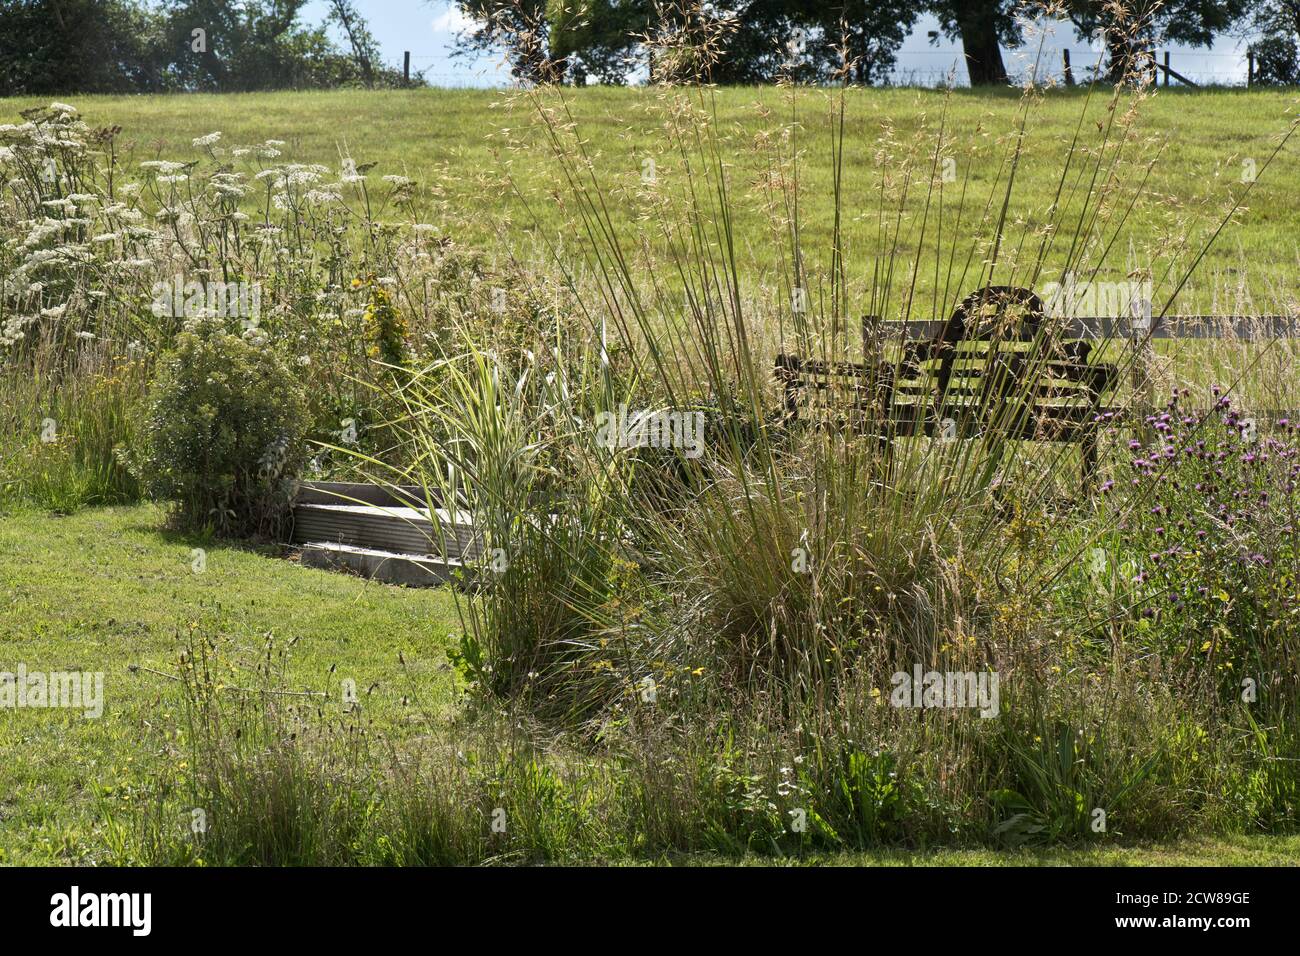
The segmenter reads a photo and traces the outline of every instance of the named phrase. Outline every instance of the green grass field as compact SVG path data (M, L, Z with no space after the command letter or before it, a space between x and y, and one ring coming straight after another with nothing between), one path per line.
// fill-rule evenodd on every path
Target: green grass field
M553 165L507 146L537 141L536 113L526 104L507 105L501 91L425 90L409 92L350 92L71 98L91 125L121 125L122 161L129 166L156 157L185 160L198 156L190 140L218 129L226 146L279 138L286 142L282 161L323 162L337 169L342 155L377 164L370 177L404 173L422 182L431 218L462 244L497 250L502 237L534 256L560 232L557 206L544 198L527 211L506 180L506 171L526 196L541 197L554 186ZM1296 290L1297 142L1289 143L1267 171L1264 164L1294 115L1295 92L1163 90L1140 105L1132 141L1118 152L1116 201L1122 206L1140 186L1143 196L1121 232L1099 230L1100 241L1111 244L1101 278L1120 279L1131 269L1151 268L1159 290L1169 291L1243 189L1243 164L1253 163L1260 175L1235 223L1221 235L1174 311L1285 308ZM946 225L926 228L915 282L921 304L937 285L952 299L975 280L960 273L971 244L959 238L955 276L948 280L947 252L935 263L936 244L971 234L991 197L1000 203L1005 164L1021 104L1019 93L889 89L850 91L844 127L844 234L852 289L861 296L874 266L880 175L913 178L912 197L897 248L907 270L917 261L907 236L916 228L926 192L914 180L928 176L941 123L955 162L956 183L945 186ZM742 261L757 280L773 276L782 240L773 236L759 186L783 147L759 145L791 127L798 160L800 232L812 270L829 257L833 205L831 120L832 92L806 89L795 97L774 88L728 88L715 93L718 127L732 139L727 151ZM658 92L636 89L594 88L565 94L615 219L626 223L639 209L636 197L646 159L655 159L658 176L671 183L681 160L665 152ZM1033 261L1033 228L1043 225L1076 134L1082 151L1100 147L1110 91L1050 91L1031 106L1008 219L1013 224L1002 254ZM1079 166L1080 151L1065 188L1085 188L1092 171ZM0 100L5 122L37 100ZM1062 263L1071 223L1066 217L1061 248L1047 260ZM955 216L962 190L967 193L960 223Z
M143 668L174 674L181 635L194 622L219 631L234 655L254 662L272 634L280 647L295 640L285 686L332 691L345 676L356 679L366 716L391 740L421 731L424 716L451 711L453 682L444 657L445 637L457 624L447 592L405 590L311 569L266 554L211 545L203 574L192 571L192 542L157 530L163 514L152 506L90 510L63 519L30 512L0 518L0 586L5 596L0 618L0 667L105 672L104 713L100 720L61 710L0 710L0 864L102 864L115 862L106 834L124 821L125 804L148 786L159 768L158 732L177 718L176 685ZM1282 865L1300 858L1297 837L1196 838L1175 844L1087 849L1002 852L987 850L875 851L790 858L686 856L657 861L672 864L751 864L999 866ZM404 699L419 700L421 719Z
M162 511L148 506L85 511L67 518L35 513L0 517L0 670L13 672L21 661L29 670L104 672L104 714L96 720L70 710L0 709L0 863L44 864L104 862L104 828L117 799L148 783L158 758L155 734L176 719L177 684L133 665L174 675L182 636L193 623L219 632L232 658L254 663L272 636L278 648L293 643L285 686L331 692L338 708L341 680L354 679L365 713L384 733L399 737L412 722L404 697L434 709L451 704L451 675L441 650L448 633L458 628L450 598L445 591L399 589L314 569L255 552L185 540L161 531ZM194 547L206 548L206 570L194 573L191 554Z
M104 672L106 709L100 720L61 710L0 709L0 864L104 864L120 862L121 830L157 779L173 775L182 695L174 678L181 650L194 634L216 636L233 685L287 650L278 687L325 693L336 707L343 680L356 681L364 716L387 742L425 736L433 723L464 717L446 653L460 627L451 593L397 589L300 566L275 554L167 533L159 507L91 508L63 518L34 510L0 515L0 670ZM375 163L370 183L389 173L411 176L423 185L418 206L382 214L433 223L461 246L540 257L545 244L574 231L548 193L566 191L543 154L529 155L539 137L535 114L498 92L430 91L71 98L92 126L121 125L120 160L129 169L148 159L196 159L191 139L220 129L225 146L284 139L282 162ZM914 187L901 220L895 259L912 275L892 277L893 292L914 283L920 316L939 297L949 301L975 286L961 259L979 255L973 223L999 189L1022 102L1020 95L875 89L849 93L842 187L850 311L862 311L877 261L880 176L898 182L927 176L939 124L956 144L957 184L945 186L946 217L967 189L962 222L921 225L925 189ZM1124 230L1097 230L1112 280L1149 267L1165 290L1243 190L1243 162L1262 168L1294 109L1290 92L1161 92L1143 105L1136 140L1119 153L1120 178L1108 201L1122 209L1135 188L1143 194ZM772 230L763 185L792 171L778 157L798 154L800 236L813 278L825 275L832 230L832 93L810 89L791 94L767 88L718 90L715 102L730 169L740 269L759 297L788 272L781 234ZM1273 311L1294 302L1297 141L1290 143L1260 181L1175 311ZM638 191L649 158L665 183L677 182L681 159L667 152L655 91L593 88L566 94L614 220L632 230L646 209ZM1086 152L1107 127L1106 94L1057 91L1032 103L1003 255L1032 260L1077 129L1087 145L1076 147L1065 189L1087 188ZM1272 865L1293 862L1300 853L1296 837L1232 836L1161 845L1016 853L987 850L887 851L801 857L792 862L863 865ZM1295 342L1271 345L1261 359L1252 346L1189 342L1161 348L1159 373L1175 366L1198 385L1247 379L1242 390L1260 407L1291 407L1295 400ZM2 123L36 101L4 100ZM1003 269L998 281L1041 282ZM734 862L710 855L661 862ZM204 549L204 568L195 572L195 548ZM772 144L793 130L792 146Z

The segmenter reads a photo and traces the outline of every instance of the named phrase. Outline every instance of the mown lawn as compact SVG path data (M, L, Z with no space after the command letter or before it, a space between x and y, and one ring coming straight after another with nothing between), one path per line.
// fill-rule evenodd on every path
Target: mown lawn
M226 651L252 668L272 637L276 649L289 647L285 687L331 692L328 706L341 707L341 680L354 679L365 714L390 737L404 734L417 703L435 714L452 701L452 677L441 648L457 625L453 603L446 591L401 589L300 566L287 560L219 544L194 542L159 530L164 514L156 507L92 509L66 518L37 513L0 516L0 670L104 672L104 713L90 720L80 712L50 709L0 709L0 864L94 863L104 861L103 827L114 811L114 796L149 782L160 730L178 720L176 683L132 665L174 675L182 637L193 624L221 636ZM206 550L206 570L193 572L192 548Z
M427 216L463 245L499 250L501 237L537 257L561 234L560 212L544 194L561 183L554 162L506 147L510 139L535 140L536 114L528 105L507 106L499 91L423 90L70 98L92 125L121 125L121 161L128 166L154 158L197 159L191 139L218 130L225 146L284 139L282 161L321 162L337 169L343 156L376 165L369 177L403 173L421 181ZM898 245L899 267L910 274L919 248L918 302L945 285L950 253L960 274L986 203L1000 191L1021 101L1020 93L955 91L950 98L929 89L852 90L845 119L843 209L848 274L860 294L876 266L879 174L903 175L908 157L926 177L941 121L954 148L956 184L945 187L948 223L941 238L932 219L923 240L914 244L925 194L918 186ZM1242 189L1244 163L1260 170L1294 115L1295 91L1163 90L1140 106L1137 141L1122 152L1115 201L1122 207L1140 184L1143 196L1123 231L1101 229L1097 242L1111 244L1103 279L1122 280L1129 269L1153 268L1159 288L1171 288ZM780 238L774 239L756 187L779 151L754 145L795 119L802 242L811 267L826 256L832 230L831 93L802 90L793 108L787 94L774 88L728 88L716 93L717 127L731 139L726 149L741 264L757 279L776 277ZM1297 145L1294 140L1259 178L1236 224L1223 233L1178 305L1179 311L1230 310L1239 285L1254 297L1253 311L1282 308L1296 289ZM1031 109L1008 217L1013 226L1002 254L1033 264L1038 241L1024 230L1042 224L1074 150L1065 192L1088 187L1084 152L1100 145L1109 91L1050 91ZM566 93L567 103L592 156L601 198L620 222L630 221L647 158L656 160L657 175L670 184L681 170L661 131L662 94L654 90L594 88ZM39 101L0 98L0 123ZM1047 278L1065 253L1067 242L1048 256ZM968 190L961 224L952 218L962 190ZM510 184L537 200L526 210ZM894 281L905 288L914 278L900 274ZM1176 241L1185 237L1189 248L1176 253ZM973 277L954 283L965 292Z
M1300 836L1233 836L1212 838L1192 838L1177 843L1083 849L1057 849L1006 851L979 849L937 849L921 852L893 849L825 855L813 854L801 858L778 859L750 856L735 860L726 858L702 856L659 861L661 865L731 865L738 863L749 866L793 865L804 866L937 866L941 867L1058 866L1118 867L1135 866L1300 866Z
M454 706L453 681L442 651L457 622L449 594L436 590L404 590L306 568L267 554L187 540L159 530L163 515L155 506L95 509L64 518L35 512L0 516L0 669L104 671L104 714L99 720L63 710L0 709L0 864L85 864L114 862L104 838L123 794L146 788L158 766L158 733L179 720L176 684L146 670L175 674L179 639L194 622L216 633L251 665L264 653L268 636L281 648L294 640L283 687L332 691L330 706L339 706L338 682L356 679L365 713L390 739L421 731L430 716L448 715ZM937 849L921 852L886 850L788 858L694 856L660 859L665 864L1034 866L1043 865L1290 865L1300 858L1300 837L1226 837L1189 840L1172 845L1015 852ZM191 560L193 547L206 549L206 570L195 574Z

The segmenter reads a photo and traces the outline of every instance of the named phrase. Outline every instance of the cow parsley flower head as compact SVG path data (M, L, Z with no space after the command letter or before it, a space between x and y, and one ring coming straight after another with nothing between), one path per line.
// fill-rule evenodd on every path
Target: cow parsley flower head
M177 173L184 169L184 164L178 162L161 160L155 160L153 161L145 161L140 164L141 169L150 172L155 172L166 175L171 175Z

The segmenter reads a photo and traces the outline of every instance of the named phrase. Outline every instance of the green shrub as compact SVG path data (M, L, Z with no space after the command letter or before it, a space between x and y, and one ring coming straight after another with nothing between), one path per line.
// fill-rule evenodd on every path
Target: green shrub
M139 439L132 454L132 464L153 497L174 500L176 525L185 530L209 529L225 535L273 535L287 511L292 482L304 463L307 408L303 391L292 374L272 352L253 345L213 323L196 323L179 336L175 348L163 356L138 429Z

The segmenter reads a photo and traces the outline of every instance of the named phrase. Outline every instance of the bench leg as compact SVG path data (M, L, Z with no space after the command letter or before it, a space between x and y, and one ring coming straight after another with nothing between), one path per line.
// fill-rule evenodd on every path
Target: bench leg
M1085 496L1091 497L1096 485L1098 436L1096 430L1090 428L1082 437L1080 446L1081 454L1083 487Z

